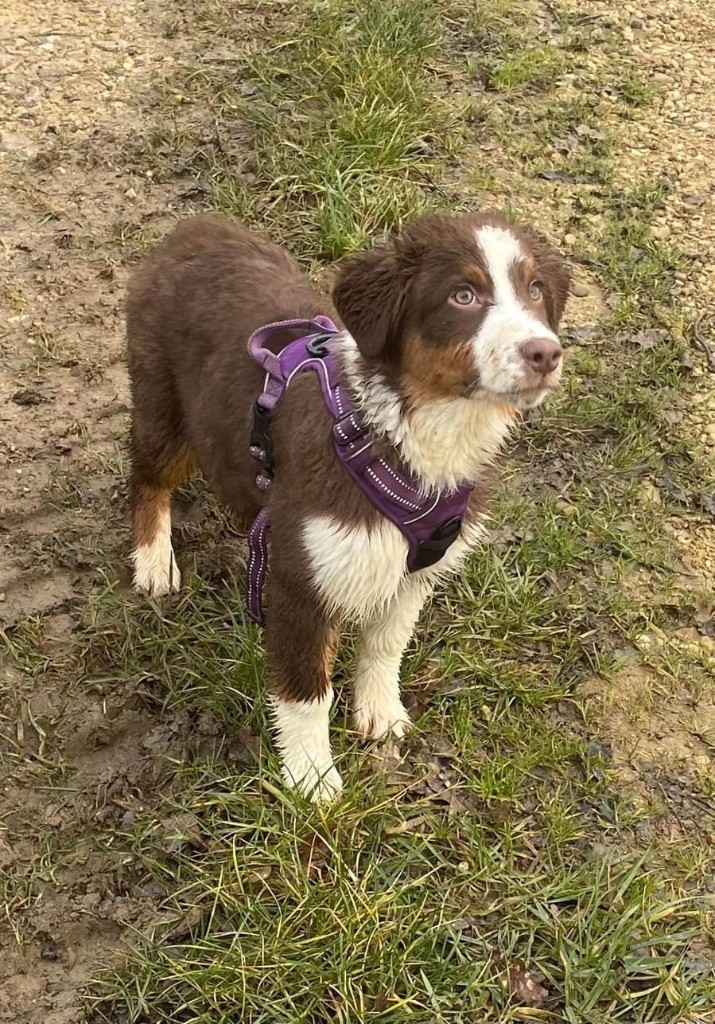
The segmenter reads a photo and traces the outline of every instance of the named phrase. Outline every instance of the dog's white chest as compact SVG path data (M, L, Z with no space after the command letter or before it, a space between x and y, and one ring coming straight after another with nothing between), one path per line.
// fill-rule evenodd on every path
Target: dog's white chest
M329 516L308 517L303 526L302 536L309 563L312 581L330 609L350 618L363 620L389 603L397 593L407 576L406 564L408 543L395 524L383 519L371 529L361 526L346 525ZM484 537L483 525L477 523L468 526L461 536L435 565L416 574L427 586L457 567L470 549Z

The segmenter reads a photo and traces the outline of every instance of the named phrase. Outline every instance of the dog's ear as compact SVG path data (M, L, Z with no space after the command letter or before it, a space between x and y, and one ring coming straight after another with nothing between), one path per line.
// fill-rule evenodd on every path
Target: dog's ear
M540 265L541 278L544 285L544 293L547 315L552 329L556 330L562 317L569 293L571 281L571 272L564 260L556 250L549 247L546 252Z
M571 273L569 268L561 255L554 247L537 236L532 230L528 229L528 234L535 257L537 273L544 287L544 297L547 315L549 323L553 330L557 329L563 314L569 293L571 281Z
M335 306L347 329L353 337L361 354L368 360L388 360L394 352L394 346L398 338L404 312L407 286L407 276L397 251L391 247L372 250L347 259L338 269L338 276L332 292Z

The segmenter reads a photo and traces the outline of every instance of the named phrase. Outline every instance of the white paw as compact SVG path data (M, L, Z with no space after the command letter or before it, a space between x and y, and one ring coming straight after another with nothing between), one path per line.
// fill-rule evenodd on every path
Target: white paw
M162 551L157 551L156 547L146 546L135 549L132 555L135 569L134 574L134 583L135 589L156 597L163 596L179 590L181 581L180 573L172 550L165 547Z
M303 795L316 804L332 802L338 798L342 790L343 785L341 777L331 760L319 765L309 760L306 756L294 758L291 764L285 763L282 772L284 780L288 786L295 788Z
M362 738L372 740L380 740L390 736L396 739L400 739L404 737L412 725L408 714L401 701L380 701L378 694L374 697L362 698L360 706L355 709L353 720L355 729Z

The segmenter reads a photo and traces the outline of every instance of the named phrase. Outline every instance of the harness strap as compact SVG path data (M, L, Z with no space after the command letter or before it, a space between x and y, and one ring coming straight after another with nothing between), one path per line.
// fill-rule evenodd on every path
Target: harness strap
M264 382L264 389L257 402L265 409L273 410L288 383L291 372L294 368L292 357L294 353L292 345L285 346L277 355L265 346L265 341L277 330L301 330L312 341L316 336L337 334L338 328L328 316L318 315L312 319L296 319L268 324L254 332L249 339L248 348L250 355L266 372L266 378Z
M248 534L249 552L249 560L247 568L247 605L249 614L252 619L259 623L263 623L263 612L262 601L263 583L268 560L267 535L270 525L267 507L263 507L254 521Z
M377 509L401 531L408 544L407 570L411 573L432 565L440 559L459 535L463 518L473 487L464 485L451 492L423 493L418 480L405 467L395 468L377 455L367 428L358 412L352 406L349 394L339 380L337 356L331 345L339 330L327 316L317 316L311 320L290 320L267 325L254 332L247 345L251 356L265 371L263 390L255 403L249 450L261 467L255 483L262 491L269 490L273 476L273 452L270 434L270 424L276 404L295 376L309 370L316 373L326 406L333 418L333 444L337 458ZM265 505L249 531L248 610L254 621L262 623L262 587L268 560L266 537L269 526L269 513ZM263 344L275 330L295 329L305 333L275 354Z

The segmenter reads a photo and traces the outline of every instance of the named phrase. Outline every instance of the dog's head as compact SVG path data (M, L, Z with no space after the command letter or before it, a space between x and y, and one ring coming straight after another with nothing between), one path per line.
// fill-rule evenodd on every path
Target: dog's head
M456 396L495 401L522 410L537 405L561 379L562 353L556 333L569 290L569 274L559 254L527 229L495 215L422 216L385 247L358 255L343 263L333 293L335 305L366 363L380 366L409 402Z

